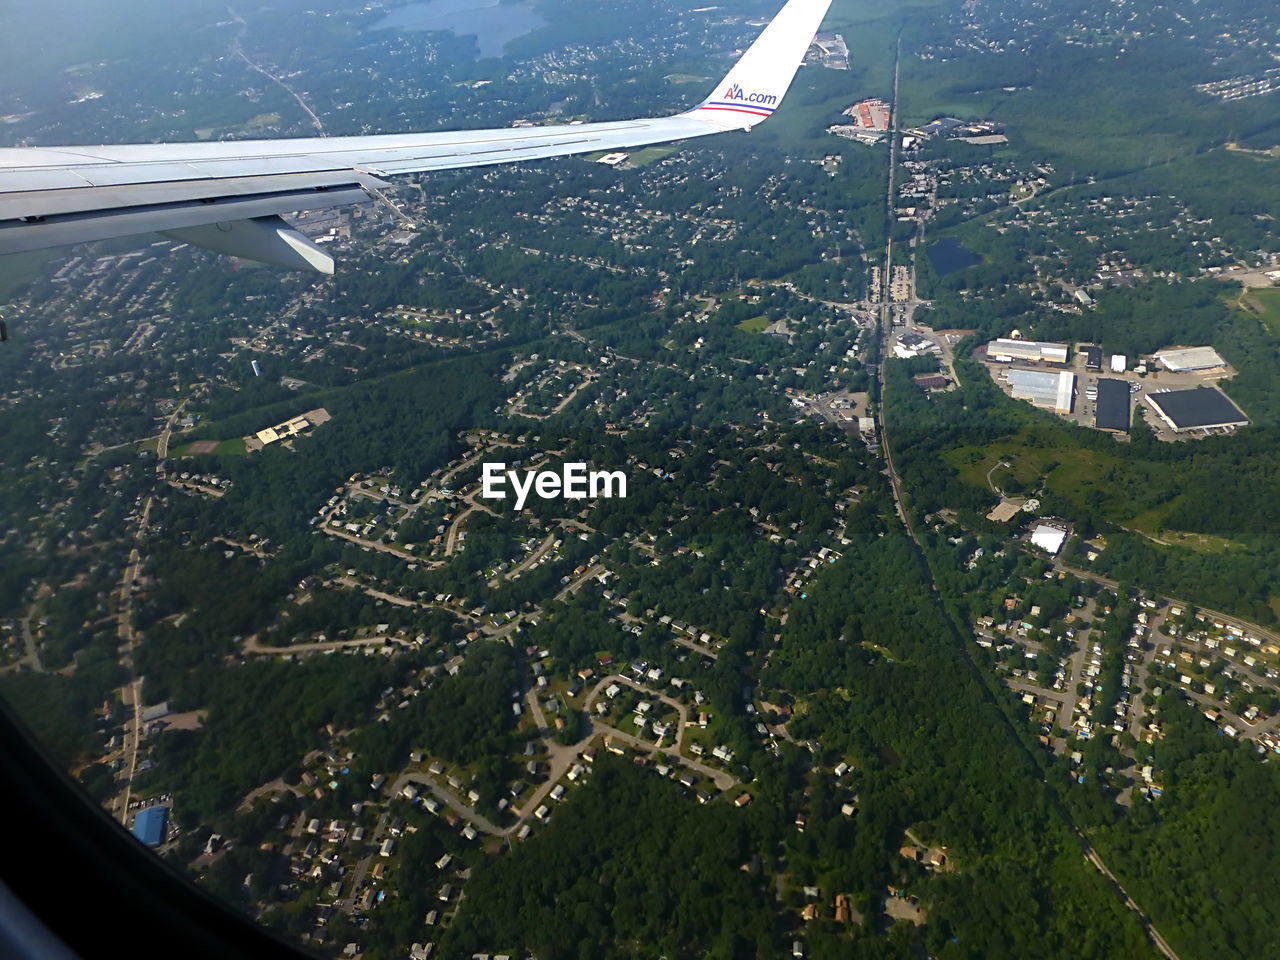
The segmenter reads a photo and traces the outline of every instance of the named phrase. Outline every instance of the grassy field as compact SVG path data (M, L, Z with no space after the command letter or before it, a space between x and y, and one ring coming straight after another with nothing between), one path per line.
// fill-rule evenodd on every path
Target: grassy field
M1256 318L1274 334L1280 335L1280 286L1270 288L1244 288L1238 297L1231 298L1229 302L1235 308Z
M1171 467L1158 463L1130 462L1104 452L1067 445L1030 427L1013 436L985 447L965 446L953 449L943 456L965 482L989 490L988 471L994 483L1011 494L1009 479L1013 479L1024 495L1031 495L1043 482L1049 491L1083 507L1096 509L1119 524L1158 543L1188 548L1201 552L1221 552L1246 548L1243 544L1225 537L1167 529L1163 523L1178 505L1177 497L1165 498L1159 493L1172 483Z
M677 84L707 83L711 82L711 78L684 73L673 73L663 77L669 82Z
M1043 482L1049 491L1082 506L1097 509L1118 522L1153 535L1173 504L1158 493L1166 488L1171 478L1168 466L1158 463L1131 462L1105 452L1078 447L1059 431L1045 430L1034 424L1023 428L1019 433L984 447L966 446L950 450L944 458L966 482L989 490L987 474L1011 495L1023 492L1030 496Z
M679 147L672 145L657 145L643 148L631 154L629 160L630 165L634 167L642 167L657 161L675 152Z
M277 124L281 120L281 115L275 112L257 114L249 120L242 124L228 128L237 132L250 133L271 125ZM197 128L194 132L197 138L201 140L209 139L219 128L215 127Z
M762 315L756 317L750 318L737 324L737 328L745 332L757 334L762 333L769 323L769 319Z
M1167 513L1170 506L1149 510L1135 518L1129 526L1131 530L1142 534L1159 543L1183 547L1201 552L1212 553L1225 552L1234 549L1244 549L1245 545L1227 538L1214 535L1164 529L1162 525L1163 518Z
M1054 450L1027 446L1025 436L1019 435L986 447L964 446L948 451L944 458L948 464L955 468L964 481L984 489L990 489L987 480L988 471L998 481L997 473L1012 475L1022 487L1032 489L1045 474L1048 467L1056 461ZM1008 465L997 472L994 468L1002 462Z
M170 451L170 457L190 457L210 454L224 456L244 455L246 450L243 438L228 439L218 443L216 448L207 454L198 454L191 451L194 444L189 443Z

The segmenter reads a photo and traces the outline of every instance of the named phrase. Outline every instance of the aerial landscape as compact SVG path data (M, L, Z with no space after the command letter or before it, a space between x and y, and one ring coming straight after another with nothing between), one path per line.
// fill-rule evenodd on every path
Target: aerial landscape
M383 960L850 958L1206 960L1280 957L1280 73L1274 0L833 0L784 99L728 132L470 169L382 170L356 204L305 207L284 219L337 270L285 270L154 231L0 257L0 698L90 802L203 890L314 957ZM266 0L260 3L65 0L57 9L0 12L0 148L341 137L497 128L525 133L767 101L726 80L783 0Z

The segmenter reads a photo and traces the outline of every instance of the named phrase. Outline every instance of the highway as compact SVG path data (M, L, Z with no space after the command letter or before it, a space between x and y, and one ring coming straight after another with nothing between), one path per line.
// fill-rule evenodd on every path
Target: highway
M900 40L895 60L891 118L888 183L885 217L886 243L881 280L879 330L881 340L877 382L873 388L878 401L879 441L886 463L886 471L897 510L907 532L923 559L931 589L936 595L937 589L928 556L921 544L904 503L900 478L893 460L887 425L888 420L884 392L884 378L893 328L893 305L888 297L892 262L892 228L895 205L895 177L899 132L899 80L901 57L901 44ZM1086 859L1109 880L1157 947L1170 960L1180 960L1141 908L1129 895L1073 820L1065 806L1051 794L1051 799L1078 840ZM989 678L981 665L974 662L967 644L964 649L971 666L990 690ZM1047 788L1049 783L1042 774L1041 779Z
M886 407L883 390L893 328L893 305L890 298L889 289L893 255L892 225L894 220L896 167L899 138L898 130L899 86L901 55L900 40L895 57L893 92L891 103L891 120L885 218L886 241L883 268L880 276L878 335L881 339L879 363L874 392L877 402L880 447L886 462L886 472L899 516L912 540L920 547L917 535L904 502L900 479L894 464L887 428Z

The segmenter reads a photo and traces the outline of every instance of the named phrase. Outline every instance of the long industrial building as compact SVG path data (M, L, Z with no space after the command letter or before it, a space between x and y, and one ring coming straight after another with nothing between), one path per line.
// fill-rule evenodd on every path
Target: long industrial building
M1104 430L1126 432L1130 429L1131 415L1131 391L1128 382L1112 378L1099 378L1097 382L1097 392L1095 418L1095 427Z
M1157 352L1154 356L1167 370L1174 372L1185 372L1211 370L1225 368L1227 362L1211 347L1194 347L1190 348L1167 349Z
M1151 393L1143 398L1163 422L1177 432L1183 432L1200 429L1207 430L1239 427L1248 425L1250 421L1236 405L1220 390L1210 387L1198 387L1193 389Z
M997 362L1027 361L1067 364L1069 349L1067 344L1058 343L1008 339L1000 338L987 343L986 353L989 358Z
M1059 372L1011 369L1006 376L1012 388L1011 394L1014 398L1027 400L1037 406L1062 414L1070 413L1073 407L1076 375L1066 371Z

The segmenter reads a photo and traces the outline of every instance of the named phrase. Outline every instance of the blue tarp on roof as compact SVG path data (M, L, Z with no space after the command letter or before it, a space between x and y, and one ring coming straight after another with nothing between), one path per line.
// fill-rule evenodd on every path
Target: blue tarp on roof
M167 815L167 808L163 806L153 806L138 813L134 822L133 833L140 841L149 846L156 846L163 842L164 838Z

